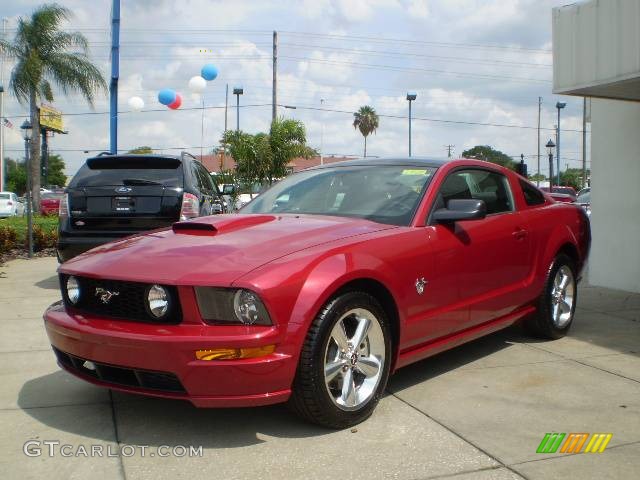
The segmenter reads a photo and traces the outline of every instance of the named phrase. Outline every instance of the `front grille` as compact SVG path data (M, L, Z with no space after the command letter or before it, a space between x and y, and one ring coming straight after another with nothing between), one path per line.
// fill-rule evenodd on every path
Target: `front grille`
M170 293L169 309L166 315L159 320L148 311L146 297L148 288L152 285L145 283L95 279L84 277L75 277L80 285L80 298L77 304L73 305L68 298L66 290L66 281L69 275L61 275L60 280L62 296L67 307L86 313L104 317L150 323L171 324L178 324L181 320L181 310L176 287L162 286ZM102 301L102 295L99 289L113 293L106 303Z
M59 363L71 370L97 379L108 384L126 386L173 393L185 393L185 390L178 378L173 373L148 370L142 370L106 364L85 359L66 353L54 347L52 347Z

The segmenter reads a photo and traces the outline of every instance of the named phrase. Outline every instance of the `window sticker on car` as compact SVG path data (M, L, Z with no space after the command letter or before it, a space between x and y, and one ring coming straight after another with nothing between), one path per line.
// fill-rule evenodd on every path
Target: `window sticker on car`
M411 175L415 176L416 175L425 176L429 174L427 170L425 169L406 169L402 171L402 175Z

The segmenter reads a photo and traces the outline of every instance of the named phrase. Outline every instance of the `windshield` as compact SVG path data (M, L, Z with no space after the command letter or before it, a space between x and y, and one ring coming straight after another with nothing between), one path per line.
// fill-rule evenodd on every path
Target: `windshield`
M586 192L582 192L578 195L577 200L578 203L590 203L590 191L584 191Z
M362 166L323 168L305 171L289 176L259 196L241 210L241 213L291 213L342 216L368 219L376 222L395 225L408 225L435 169L431 167L399 165L395 166L377 166L366 165Z
M0 199L5 200L10 200L10 194L8 194L0 193Z

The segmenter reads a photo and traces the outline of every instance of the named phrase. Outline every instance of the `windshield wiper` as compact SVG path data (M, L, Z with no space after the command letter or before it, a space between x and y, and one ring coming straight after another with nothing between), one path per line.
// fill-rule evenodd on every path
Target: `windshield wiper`
M137 179L134 178L130 179L123 179L122 181L123 185L163 185L163 183L159 183L159 182L142 179Z

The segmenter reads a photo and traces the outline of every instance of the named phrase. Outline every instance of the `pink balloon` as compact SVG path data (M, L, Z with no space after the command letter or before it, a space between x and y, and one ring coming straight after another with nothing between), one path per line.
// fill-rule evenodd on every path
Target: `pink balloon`
M181 106L182 102L182 98L180 94L176 94L176 98L175 101L168 105L169 108L174 110L179 108Z

